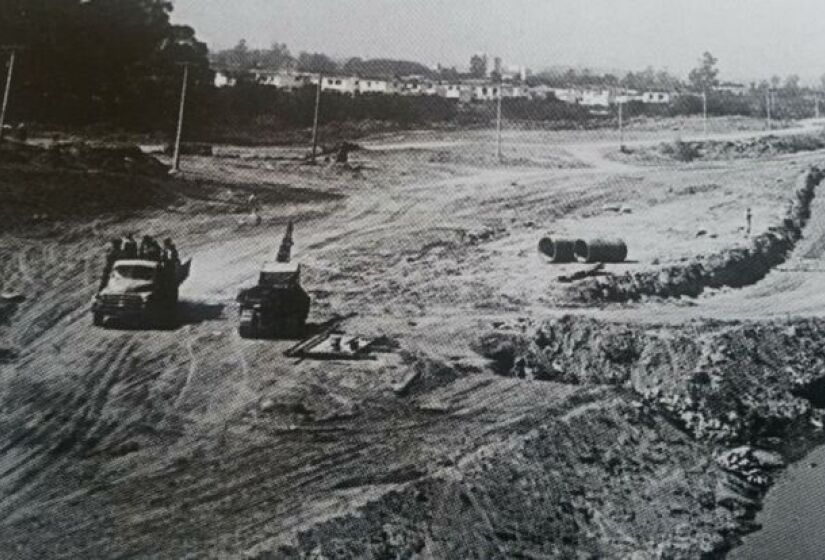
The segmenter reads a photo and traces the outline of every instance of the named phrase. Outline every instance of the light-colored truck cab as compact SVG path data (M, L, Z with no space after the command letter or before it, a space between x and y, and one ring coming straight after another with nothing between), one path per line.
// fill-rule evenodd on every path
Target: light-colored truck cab
M105 285L95 297L92 304L93 322L96 326L103 326L111 322L148 324L162 327L173 326L176 319L178 296L178 286L188 275L188 263L182 267L172 263L166 264L157 261L137 259L115 261Z

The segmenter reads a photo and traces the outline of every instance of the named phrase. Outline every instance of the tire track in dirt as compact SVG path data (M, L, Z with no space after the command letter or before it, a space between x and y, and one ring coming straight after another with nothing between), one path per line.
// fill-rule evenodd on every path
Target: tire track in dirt
M48 480L65 465L69 455L88 452L117 427L113 424L108 426L103 423L102 414L113 388L116 384L126 361L138 344L132 336L124 336L113 340L100 352L93 356L88 372L84 376L83 383L73 388L74 396L71 403L78 407L67 420L61 415L55 415L48 421L41 423L36 430L20 441L18 445L27 445L26 438L31 442L32 450L29 456L15 468L6 470L2 477L6 479L4 496L0 501L0 519L7 519L2 512L12 512L13 517L18 517L35 504L27 503L26 498L36 490L40 482Z

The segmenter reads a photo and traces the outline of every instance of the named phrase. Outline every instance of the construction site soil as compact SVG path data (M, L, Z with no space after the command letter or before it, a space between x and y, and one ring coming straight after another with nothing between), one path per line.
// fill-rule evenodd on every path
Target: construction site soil
M820 288L825 252L825 199L819 191L821 150L731 160L636 162L618 154L618 135L608 132L521 130L504 133L505 166L495 162L495 133L480 131L400 133L366 138L347 164L306 165L291 148L215 146L211 156L185 156L182 175L166 175L167 157L99 146L40 149L3 146L0 157L0 464L0 558L194 557L307 558L600 558L719 558L758 526L754 518L763 496L784 467L823 441L825 404L825 296ZM337 316L356 314L341 324L346 333L393 341L370 361L290 359L283 354L295 341L245 340L237 336L237 294L277 250L284 224L295 221L295 257L312 300L310 332ZM193 270L181 289L178 326L166 331L93 328L89 314L106 240L127 231L174 237ZM627 242L629 257L571 283L557 280L593 268L583 263L552 264L536 250L540 236L547 234L575 238L608 234ZM753 136L817 134L820 123L804 122L782 131L759 131L754 123L712 121L712 141L749 142ZM631 127L629 144L640 149L692 133L658 121ZM675 289L681 273L702 289Z

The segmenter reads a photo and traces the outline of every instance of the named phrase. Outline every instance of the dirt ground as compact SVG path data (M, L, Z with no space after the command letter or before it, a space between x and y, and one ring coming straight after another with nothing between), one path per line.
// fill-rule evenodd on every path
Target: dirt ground
M815 412L819 361L800 365L806 348L773 349L765 371L698 398L692 379L719 348L750 348L748 340L775 340L781 329L799 328L810 345L817 345L825 297L818 288L825 208L817 193L805 234L786 262L753 287L626 305L573 306L568 288L556 279L585 265L552 265L535 248L541 235L622 237L629 246L628 263L606 265L607 274L649 270L733 247L747 247L745 212L750 207L754 235L781 222L799 176L824 157L818 150L744 160L638 163L619 158L615 133L518 131L504 133L504 163L495 160L495 137L491 131L406 133L369 138L347 165L298 163L295 149L219 147L213 156L186 156L181 178L151 178L151 196L87 214L55 215L54 181L120 185L125 194L147 187L116 171L37 169L14 162L15 179L0 186L18 194L22 185L47 184L37 210L2 231L0 338L0 556L8 558L155 557L361 558L466 557L718 557L753 526L744 490L727 500L725 471L713 458L734 444L762 445L790 436L806 444L774 446L789 459L820 437L797 426L819 421ZM389 337L399 348L362 362L298 360L283 356L294 341L251 341L238 338L236 294L275 253L288 220L295 220L294 258L302 265L302 282L312 297L311 326L353 312L343 326L348 334ZM184 257L193 259L191 278L181 287L180 325L171 331L107 330L92 327L89 309L106 239L124 231L174 236ZM733 401L743 396L782 404L782 421L763 433L734 420L724 438L707 437L673 415L712 413L722 402L761 419L761 408ZM701 128L658 122L632 126L628 143L651 146ZM760 122L713 122L712 136L736 141L762 133ZM801 381L778 380L772 392L744 391L791 364L807 373ZM662 350L654 340L708 339L685 350ZM720 357L715 363L722 378L753 366ZM263 206L260 225L250 218L246 199L254 192ZM548 355L548 332L562 341L570 332L583 333ZM821 124L806 122L772 134L805 134ZM749 332L747 324L772 319L774 326ZM594 321L594 327L578 331L577 321ZM573 312L560 327L545 324Z

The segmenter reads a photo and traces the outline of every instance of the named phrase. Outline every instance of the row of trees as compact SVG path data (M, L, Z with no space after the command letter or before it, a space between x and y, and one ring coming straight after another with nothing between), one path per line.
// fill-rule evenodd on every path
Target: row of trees
M216 67L241 75L254 69L283 70L289 69L305 72L331 74L342 73L369 76L386 76L419 74L429 76L436 74L429 68L416 62L390 59L376 59L364 60L358 57L353 57L343 62L338 62L323 53L300 52L296 57L292 55L286 44L274 42L269 49L250 49L245 40L241 40L238 44L229 49L218 51L210 55L211 62Z
M207 88L212 80L206 45L198 40L192 27L171 24L172 3L164 0L3 0L0 4L0 42L20 47L13 86L14 113L33 121L81 124L99 121L127 126L145 122L167 122L174 119L175 103L180 87L181 63L189 63L193 93Z
M305 126L311 122L309 104L311 92L299 92L293 101L285 94L273 94L252 86L221 91L212 87L209 52L191 27L171 24L172 3L166 0L1 0L0 5L0 37L3 43L21 46L13 87L12 119L63 125L101 124L135 130L174 130L182 62L190 65L190 100L188 114L192 123L214 120L214 115L226 115L226 119L252 119L254 114L277 114L284 126ZM391 76L414 74L451 79L489 75L487 57L476 55L470 60L471 74L461 74L454 68L430 69L418 63L402 60L353 58L340 63L321 53L303 52L294 57L285 44L277 43L266 49L250 49L243 40L234 48L212 54L212 63L241 72L260 67L277 68L292 67L312 72ZM684 83L667 72L650 69L619 76L574 70L531 77L534 84L626 87L632 89L680 89L712 92L718 83L717 59L707 52ZM384 119L404 124L448 121L461 117L461 110L450 109L449 101L438 99L408 100L389 96L350 100L325 95L323 119ZM764 115L768 103L777 103L771 112L778 117L811 114L809 92L795 75L782 79L775 77L752 85L747 95L737 98L714 93L709 100L710 112ZM541 120L590 118L586 109L569 109L555 99L546 102L508 101L504 116ZM683 97L667 110L681 114L702 111L695 98ZM496 58L494 70L501 66Z

